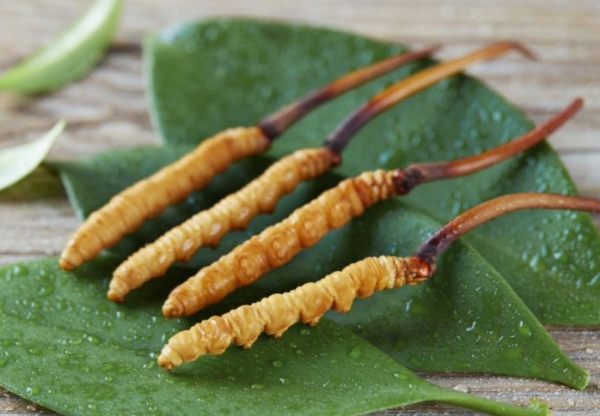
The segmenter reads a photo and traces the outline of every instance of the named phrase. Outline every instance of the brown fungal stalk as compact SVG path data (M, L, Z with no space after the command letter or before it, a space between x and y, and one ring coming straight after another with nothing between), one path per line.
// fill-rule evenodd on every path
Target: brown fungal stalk
M167 206L180 202L193 191L202 188L218 173L222 172L234 162L247 157L261 153L267 149L272 141L286 129L318 106L366 82L393 70L404 64L430 55L438 46L417 51L403 53L358 69L341 77L298 100L262 120L254 127L240 127L226 130L203 141L191 152L147 178L134 184L115 196L104 206L90 215L71 237L61 255L59 262L61 268L69 270L96 256L100 251L117 243L125 234L133 231L140 227L146 219L159 215Z
M449 162L416 164L407 168L388 171L380 170L364 173L356 177L344 180L335 187L324 192L317 198L296 210L287 218L251 238L203 269L173 290L163 306L163 314L169 318L192 314L208 305L219 301L237 288L252 283L269 270L287 262L303 249L313 245L331 230L341 227L373 204L400 194L406 194L419 184L433 180L447 179L468 174L487 167L530 148L541 141L576 113L582 104L582 99L576 99L570 105L546 122L512 141L477 155Z
M209 209L200 212L135 253L116 269L111 280L108 295L111 300L122 301L128 292L155 278L164 274L170 265L177 261L187 261L201 246L215 246L228 231L244 229L254 216L273 211L279 199L294 189L299 183L320 175L341 162L341 153L353 134L374 117L400 101L445 78L457 73L475 62L491 59L511 50L517 50L528 56L532 56L528 50L516 42L497 42L465 55L422 70L382 90L343 121L325 141L322 147L314 149L303 149L274 163L267 171L239 191L228 196ZM272 121L273 117L265 119L260 125L270 131L279 130L283 120L288 120L288 116L295 113L302 105L283 110L275 116L277 122ZM309 103L320 102L309 97Z
M412 256L403 258L388 256L366 258L329 275L316 282L307 283L289 292L269 296L256 303L239 307L221 316L214 316L174 335L163 349L158 359L158 364L167 369L195 359L204 354L221 354L233 343L249 349L262 332L278 338L292 325L299 321L315 326L323 314L332 309L339 312L348 312L355 298L369 297L375 291L400 287L406 284L417 284L429 278L435 270L437 259L441 251L462 235L483 223L513 211L527 209L548 209L600 211L600 200L583 197L529 192L505 195L480 204L462 213L425 241Z

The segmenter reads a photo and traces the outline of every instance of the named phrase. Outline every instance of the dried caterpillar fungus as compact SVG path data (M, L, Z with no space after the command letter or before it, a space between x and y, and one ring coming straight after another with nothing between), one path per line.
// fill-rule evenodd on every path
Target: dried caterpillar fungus
M272 268L285 263L301 250L316 243L330 230L341 227L353 217L357 216L374 203L388 198L396 194L393 171L378 170L345 180L333 188L323 193L316 199L296 210L286 219L248 240L174 289L163 307L163 314L168 317L174 317L191 314L208 305L219 301L238 287L250 284Z
M384 256L375 258L368 258L350 265L341 271L335 272L314 283L307 283L287 293L271 295L254 304L242 306L221 316L216 316L195 325L189 330L183 331L172 337L162 351L158 361L160 365L168 369L185 362L194 360L203 354L220 354L233 343L249 349L262 332L279 337L292 325L299 321L316 325L323 314L331 309L340 312L349 311L355 298L369 297L374 291L418 283L430 275L429 265L417 257L403 258Z
M276 137L312 110L322 104L366 82L395 69L404 64L430 55L438 46L434 46L417 51L402 53L354 70L315 90L261 120L256 127L230 129L205 140L192 152L148 178L126 189L89 217L72 236L62 254L59 263L62 269L71 269L94 257L102 250L118 242L123 235L138 228L146 218L158 215L169 205L181 201L191 192L204 186L215 174L224 170L234 161L263 152Z
M535 208L546 209L568 209L600 212L600 200L574 196L530 192L505 195L483 203L464 212L446 224L424 242L412 256L403 258L384 256L376 258L368 258L350 265L339 272L335 272L314 283L307 283L287 293L272 295L256 303L239 307L221 316L215 316L173 336L162 350L158 360L159 365L167 369L195 359L204 354L221 354L233 343L248 349L262 332L279 337L292 325L299 321L315 325L326 311L333 309L340 312L348 312L355 297L369 297L374 291L399 287L408 284L417 284L429 278L435 271L438 256L444 249L461 236L480 225L499 216L518 210Z
M237 192L225 198L211 208L199 213L187 221L175 227L161 237L135 253L115 270L108 292L109 300L122 301L131 290L139 287L149 280L163 275L174 262L188 260L200 246L214 246L230 230L245 228L250 220L256 215L269 212L274 209L281 196L291 191L298 183L320 175L339 162L341 149L332 150L330 146L325 145L320 148L302 150L277 162L262 175ZM377 95L380 99L369 100L339 126L326 141L336 141L337 136L347 141L355 130L368 121L381 110L371 111L372 106L378 107L381 99L387 100L388 104L398 102L458 70L469 63L472 59L463 59L459 65L445 63L411 76L392 85ZM272 118L262 122L261 127L266 131L271 131L277 123ZM285 109L274 116L275 120L281 120L281 116L291 110ZM503 44L495 53L510 49L513 45ZM344 128L352 125L353 132ZM469 56L480 57L477 53ZM389 93L394 96L390 100ZM363 112L369 116L363 117Z
M223 143L222 150L231 146L232 153L226 163L208 174L201 166L214 164L212 151L205 151L209 145L217 147L218 135L202 143L194 153L202 156L193 159L194 163L177 162L165 168L146 180L134 185L115 197L104 207L92 215L73 235L62 254L59 262L62 268L71 269L96 256L99 251L114 244L125 234L138 228L146 218L156 215L169 205L182 199L190 192L203 186L217 172L226 168L232 161L261 152L269 146L270 142L296 121L321 104L367 81L406 63L429 55L437 48L433 47L418 51L404 53L359 69L343 76L318 90L307 95L262 120L257 127L231 130L234 132L248 132L254 136L257 149L236 155L236 143ZM443 78L456 73L471 63L493 58L514 48L529 55L529 52L516 42L498 42L457 59L428 68L383 91L358 112L342 123L340 131L327 139L325 147L339 153L351 135L372 117L402 99L413 94ZM189 180L199 175L203 177L196 186ZM174 178L175 171L184 179ZM193 173L198 168L200 173Z
M134 254L116 269L111 280L108 295L111 300L122 301L129 291L140 286L149 280L164 274L170 265L177 261L188 260L200 246L215 246L228 231L244 229L252 218L258 214L272 212L281 196L290 192L300 183L323 173L338 161L338 156L325 147L301 150L276 162L262 175L239 191L229 195L211 208L200 212Z
M264 151L271 142L258 127L229 129L202 142L197 148L174 163L160 170L148 178L136 183L115 196L103 207L88 218L70 239L60 258L60 267L69 270L94 257L104 248L111 246L118 242L123 235L138 228L146 218L155 216L162 212L168 205L182 201L194 190L205 186L214 175L222 171L235 161Z
M322 148L305 151L284 159L236 194L226 198L211 209L200 213L134 254L115 271L107 296L113 300L122 301L128 292L151 279L162 275L173 262L188 260L201 245L215 245L226 232L232 229L244 228L254 215L271 211L281 196L289 191L299 182L319 175L339 162L340 153L352 134L377 114L409 96L479 60L490 59L512 49L524 50L519 44L512 42L498 42L459 58L428 68L390 86L377 94L341 123L326 140ZM314 107L324 98L343 90L348 84L357 83L352 73L327 86L327 94L320 96L321 90L263 120L259 125L262 131L268 131L271 139L308 108ZM396 61L412 59L427 54L431 49L396 58Z
M174 289L163 306L163 314L169 318L191 314L222 299L237 288L251 283L271 269L287 262L301 250L316 243L330 230L341 227L354 217L362 214L366 207L399 194L406 194L419 184L433 180L446 179L469 174L493 165L534 146L572 117L582 107L582 99L576 99L564 109L539 126L511 141L476 155L446 162L426 163L412 165L407 168L390 171L381 170L363 173L359 177L344 180L335 187L323 193L317 198L295 211L287 218L245 242Z
M416 186L425 182L462 176L484 169L532 147L556 130L577 112L582 107L582 99L576 99L565 108L537 127L513 140L476 155L445 162L415 164L403 169L388 171L381 170L364 173L357 177L345 180L294 212L286 219L250 239L202 270L172 291L163 307L163 314L168 317L188 315L223 298L237 288L251 283L271 269L287 262L301 250L314 244L331 230L343 226L353 217L361 215L366 207L399 194L406 194Z

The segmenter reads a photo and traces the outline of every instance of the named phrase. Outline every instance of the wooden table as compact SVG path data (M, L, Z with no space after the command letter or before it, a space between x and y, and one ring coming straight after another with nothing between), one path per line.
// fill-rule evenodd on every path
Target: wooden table
M583 194L600 197L600 85L600 1L596 0L476 0L434 1L288 0L204 0L200 2L192 0L127 0L115 46L100 68L82 82L33 101L19 100L0 94L0 146L36 137L61 117L70 120L69 128L59 139L51 153L53 158L71 158L89 154L106 148L159 143L149 121L144 96L139 42L145 34L167 24L196 17L235 15L263 17L322 25L349 30L379 38L401 42L415 47L436 43L445 45L440 58L454 56L493 40L509 38L522 41L540 56L534 63L515 57L477 66L471 73L485 80L537 121L544 119L577 95L586 98L586 108L551 139ZM541 381L489 376L466 376L458 374L425 374L425 378L442 385L461 388L494 399L524 404L532 397L540 397L548 401L558 415L598 414L600 407L600 330L591 328L550 328L550 333L568 354L592 374L590 386L581 392ZM39 197L16 199L4 196L0 200L0 264L58 254L66 238L79 222L61 191ZM0 70L32 51L82 13L92 1L48 0L0 1ZM33 405L0 389L0 414L50 414ZM436 405L420 405L379 414L411 415L416 413L465 415L469 412Z

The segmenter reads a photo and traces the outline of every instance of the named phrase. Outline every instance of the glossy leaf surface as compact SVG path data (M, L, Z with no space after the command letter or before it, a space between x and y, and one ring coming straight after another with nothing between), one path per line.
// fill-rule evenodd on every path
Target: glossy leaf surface
M117 263L112 259L99 260L82 267L74 275L58 269L56 257L0 268L0 316L3 321L0 360L0 376L3 386L27 398L64 414L104 415L109 414L156 414L207 415L237 413L252 415L291 413L304 415L339 414L357 414L382 408L430 400L447 402L495 414L547 415L546 407L535 402L529 409L497 403L433 385L422 380L366 342L333 324L325 322L313 329L296 325L281 342L263 337L251 351L232 349L222 356L203 359L170 373L156 367L156 353L166 337L191 323L184 320L167 321L158 312L162 294L158 287L145 291L144 301L125 307L108 302L104 297L106 278Z
M95 4L76 22L67 30L22 62L0 74L0 89L19 93L32 94L47 92L86 75L103 57L106 49L114 34L118 21L122 4L122 0L97 0Z
M344 72L397 51L399 46L326 30L238 20L218 20L165 29L147 42L147 64L153 117L166 143L192 144L227 127L252 124L285 103ZM482 255L499 271L542 322L558 324L600 324L600 272L600 240L588 214L537 211L524 213L484 226L467 237ZM354 138L344 155L346 161L336 170L344 177L380 167L401 167L413 162L445 160L473 154L494 146L530 129L532 124L521 112L475 79L457 76L441 82L375 119ZM545 144L523 155L469 177L424 185L405 200L410 204L439 221L445 222L464 209L500 194L521 191L575 192L575 187L554 152ZM281 137L272 148L270 155L278 157L303 147L320 145L324 137L350 111L387 83L417 69L417 63L357 90L316 111Z

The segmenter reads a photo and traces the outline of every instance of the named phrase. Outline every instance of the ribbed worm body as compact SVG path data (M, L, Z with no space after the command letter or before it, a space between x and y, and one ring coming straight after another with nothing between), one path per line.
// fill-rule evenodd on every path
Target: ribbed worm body
M189 193L206 185L214 175L222 171L235 161L245 157L263 152L269 145L270 141L258 127L230 129L203 141L198 147L175 162L165 167L146 179L136 183L115 196L104 206L95 212L82 224L69 241L61 256L60 267L64 269L71 269L96 256L101 250L117 243L123 235L138 228L146 218L155 216L162 212L168 205L182 201Z
M160 365L168 369L193 360L204 354L221 354L233 343L249 349L262 332L279 338L290 326L299 321L316 325L323 314L331 309L341 312L349 311L356 297L364 298L369 296L375 291L417 283L427 278L431 272L429 265L418 257L401 258L388 256L367 258L352 264L340 271L333 273L314 283L307 283L287 293L271 295L252 305L244 305L221 316L216 316L195 325L190 329L179 333L172 337L162 351L158 361Z
M293 212L288 218L266 229L260 234L253 237L202 270L172 291L163 307L163 314L168 317L174 317L191 314L208 305L219 301L238 287L250 284L271 269L285 263L304 248L311 246L321 239L328 231L341 227L354 217L362 214L365 208L376 202L392 197L396 194L393 171L378 170L374 172L366 172L357 177L348 179L322 194L317 198Z
M246 228L251 219L258 214L272 212L275 208L279 199L293 190L299 183L320 175L337 162L338 156L325 147L306 149L298 151L276 162L259 177L251 182L239 191L227 196L211 208L200 212L135 253L114 272L108 294L109 299L120 301L131 290L156 277L163 275L172 263L189 259L197 249L203 246L215 246L229 230L238 230Z

